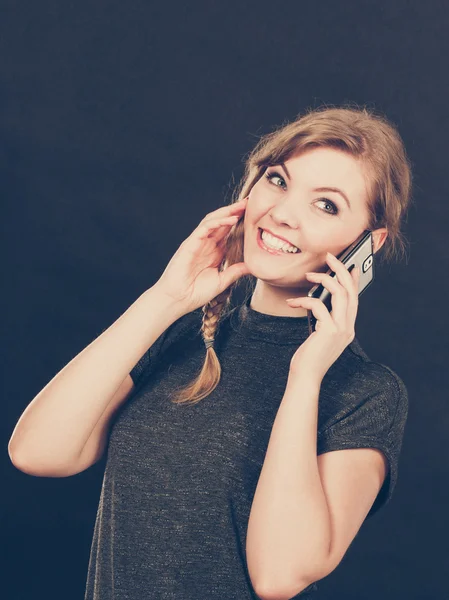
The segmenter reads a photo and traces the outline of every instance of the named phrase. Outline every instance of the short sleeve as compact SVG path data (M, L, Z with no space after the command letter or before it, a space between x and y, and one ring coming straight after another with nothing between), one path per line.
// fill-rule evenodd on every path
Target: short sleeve
M139 384L144 373L149 373L150 369L150 364L152 367L152 348L149 348L139 360L129 373L133 381L136 386Z
M404 383L392 370L383 365L384 375L378 382L373 392L359 403L355 409L348 410L336 423L318 433L317 450L318 455L331 451L349 448L357 448L370 447L380 449L386 457L389 467L387 475L380 491L367 516L369 518L390 501L398 479L398 465L408 411L408 394Z
M162 356L168 347L180 341L186 333L195 336L201 333L201 320L202 310L200 308L184 315L169 326L156 340L151 346L142 356L129 373L135 386L141 386L151 375Z

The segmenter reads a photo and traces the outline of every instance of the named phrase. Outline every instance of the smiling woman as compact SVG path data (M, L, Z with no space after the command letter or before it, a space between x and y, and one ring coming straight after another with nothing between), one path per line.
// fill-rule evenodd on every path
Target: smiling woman
M14 430L9 449L13 463L27 474L61 477L81 472L106 454L106 463L89 559L85 600L164 599L306 599L317 589L316 582L336 568L363 523L390 500L398 477L398 463L408 407L407 387L390 367L371 361L354 335L357 310L357 275L334 257L366 228L372 232L375 253L384 250L389 259L401 244L400 223L410 199L411 171L398 132L384 119L361 109L329 108L314 111L262 138L247 160L245 174L232 204L209 212L171 258L160 279L114 323L57 374L27 407ZM247 275L253 284L252 295L233 309L227 310L236 281ZM317 298L305 298L314 281L321 281L332 296L332 312ZM312 308L320 326L309 336L305 309ZM331 266L336 279L324 273Z
M326 255L328 251L338 255L357 239L367 227L369 217L366 174L362 163L351 156L337 149L326 147L318 147L304 150L277 166L268 167L263 177L257 181L250 192L244 223L244 259L256 281L251 300L251 307L260 312L289 316L303 316L308 313L306 307L286 305L286 300L290 295L306 299L310 286L306 276L308 272L327 270ZM297 248L301 248L301 253L295 252L295 260L273 263L255 249L259 247L266 251L268 245L280 249L270 254L284 256ZM376 252L386 240L387 230L384 226L371 232ZM260 229L271 236L263 245L259 237ZM328 191L325 198L319 194L324 190ZM257 247L252 241L255 236L257 240Z
M398 131L386 117L373 110L341 107L311 110L294 121L262 137L247 158L244 175L234 194L234 202L248 198L244 219L238 221L228 234L221 270L243 261L249 268L249 290L252 308L261 312L293 317L306 316L307 308L291 308L284 301L291 296L306 297L311 285L306 276L307 272L325 272L328 268L325 258L328 251L337 256L365 230L371 231L378 264L404 258L407 242L400 229L412 199L412 175L411 164ZM220 381L220 366L212 343L208 343L203 368L193 381L179 389L172 399L174 403L196 402L208 396ZM203 307L202 333L205 340L213 340L221 320L225 318L233 291L241 282L237 281L224 292ZM260 252L260 228L299 248L301 253L272 253ZM330 197L319 196L326 191Z

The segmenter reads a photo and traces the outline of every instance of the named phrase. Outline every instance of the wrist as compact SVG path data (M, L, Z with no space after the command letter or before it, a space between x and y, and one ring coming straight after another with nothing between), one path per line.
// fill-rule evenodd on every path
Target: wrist
M158 305L165 308L163 309L167 312L172 315L174 315L175 319L179 319L180 318L189 312L182 304L179 300L177 300L168 294L161 288L156 284L155 284L144 292L142 296L150 298L152 303L156 297Z
M290 368L288 376L287 386L293 387L296 386L300 386L302 389L305 385L311 388L320 388L322 382L323 376L320 374L309 369L301 368L296 368L294 369Z

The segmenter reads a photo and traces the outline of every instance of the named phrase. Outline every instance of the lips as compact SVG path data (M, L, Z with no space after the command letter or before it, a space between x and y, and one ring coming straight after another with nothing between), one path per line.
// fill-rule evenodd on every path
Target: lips
M258 228L257 238L257 242L259 246L260 247L267 252L277 255L282 255L286 256L293 255L293 256L298 254L302 252L298 248L298 252L292 253L294 252L286 252L269 247L266 246L263 241L261 237L262 229Z
M288 240L282 236L279 235L273 232L268 229L260 228L263 231L265 231L275 237L291 245L297 247L293 244Z

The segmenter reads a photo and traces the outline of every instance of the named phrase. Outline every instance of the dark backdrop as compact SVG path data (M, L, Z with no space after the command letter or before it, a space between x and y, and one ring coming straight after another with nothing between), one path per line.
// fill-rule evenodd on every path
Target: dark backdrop
M398 126L414 166L415 200L404 231L410 242L409 259L377 270L377 281L358 307L357 336L372 359L391 366L408 386L410 407L395 496L388 507L363 526L337 570L321 582L317 600L412 600L448 598L448 453L444 450L449 428L447 316L448 278L448 108L449 4L444 1L409 1L231 2L204 1L187 3L99 0L21 2L3 0L0 19L0 102L3 299L2 369L3 397L2 440L1 583L4 599L78 600L82 598L104 461L71 478L38 478L21 473L10 462L6 447L15 424L26 406L57 372L124 312L161 274L171 256L206 213L229 201L232 188L244 172L242 158L263 134L312 106L353 102L381 110Z

